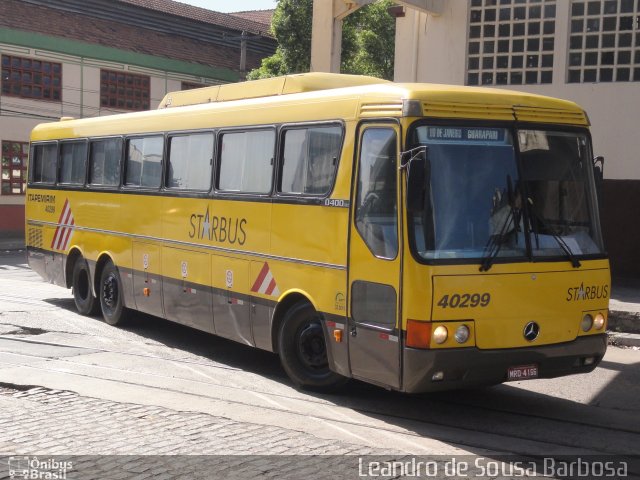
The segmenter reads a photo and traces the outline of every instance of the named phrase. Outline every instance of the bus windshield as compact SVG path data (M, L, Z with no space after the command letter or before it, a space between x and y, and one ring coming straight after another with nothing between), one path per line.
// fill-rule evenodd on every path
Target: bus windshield
M426 145L429 170L425 209L411 215L412 244L417 255L425 260L444 259L484 259L496 257L522 258L535 257L575 257L602 253L602 243L600 234L588 137L582 132L531 130L519 130L514 134L507 128L433 126L422 125L414 128L413 145Z

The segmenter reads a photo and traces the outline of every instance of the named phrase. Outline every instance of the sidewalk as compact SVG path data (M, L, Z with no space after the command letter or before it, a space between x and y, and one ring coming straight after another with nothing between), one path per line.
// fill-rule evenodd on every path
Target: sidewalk
M25 249L25 240L23 236L5 236L0 233L0 253L11 251L21 250Z
M640 348L640 279L614 279L613 283L609 308L608 329L610 340L614 345L634 347ZM13 251L24 250L24 237L0 237L0 254Z

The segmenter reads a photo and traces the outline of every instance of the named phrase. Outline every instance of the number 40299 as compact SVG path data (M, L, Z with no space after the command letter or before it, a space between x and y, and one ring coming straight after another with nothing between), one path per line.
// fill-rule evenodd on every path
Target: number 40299
M446 294L438 301L437 305L442 308L464 308L487 307L491 300L491 295L488 293L475 293L471 294Z

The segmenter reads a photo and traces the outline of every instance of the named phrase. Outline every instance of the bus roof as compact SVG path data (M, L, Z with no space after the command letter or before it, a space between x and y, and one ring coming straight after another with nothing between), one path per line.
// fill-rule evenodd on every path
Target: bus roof
M168 92L159 104L158 109L215 102L219 102L308 92L374 84L389 83L388 81L369 76L334 74L318 72L297 74L243 82L212 86L188 90Z
M416 83L394 83L372 77L334 74L310 73L205 88L167 94L163 100L164 106L157 110L114 115L95 118L63 121L38 125L32 133L32 141L104 135L113 135L180 130L286 123L307 121L352 120L360 118L421 117L431 118L512 121L587 126L589 122L585 112L573 102L544 96L503 89Z

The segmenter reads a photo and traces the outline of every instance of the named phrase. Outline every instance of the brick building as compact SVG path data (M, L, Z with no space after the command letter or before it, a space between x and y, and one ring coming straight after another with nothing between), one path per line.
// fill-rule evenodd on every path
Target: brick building
M0 236L21 234L24 228L24 196L30 130L38 123L57 120L65 116L80 118L156 108L166 92L206 85L240 81L245 72L260 65L261 59L275 52L276 42L269 34L270 12L243 12L224 14L168 0L1 0L0 5L0 50L2 69L0 85L0 139L2 151L0 169Z

